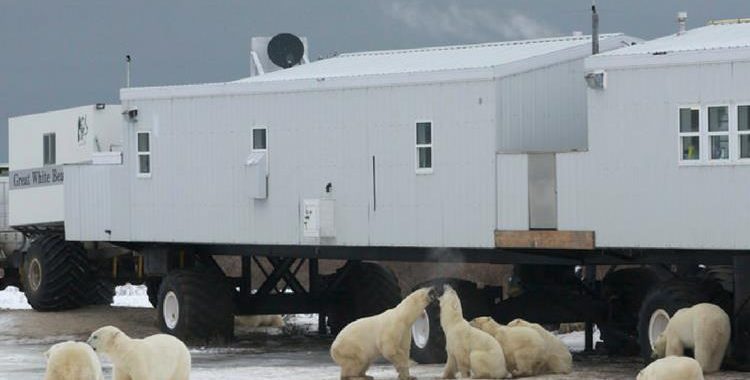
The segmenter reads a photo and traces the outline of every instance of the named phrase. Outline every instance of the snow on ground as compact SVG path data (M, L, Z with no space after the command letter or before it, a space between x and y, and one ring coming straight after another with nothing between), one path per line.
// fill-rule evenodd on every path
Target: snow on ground
M585 348L585 331L574 331L569 333L563 334L556 334L561 340L568 348L572 352L583 352ZM600 335L598 328L594 327L593 342L595 343L599 341Z
M0 309L9 309L13 310L26 309L31 309L31 306L29 305L25 296L17 287L10 286L0 292Z
M148 299L146 286L142 285L135 285L127 284L125 285L116 287L116 293L113 300L112 306L119 307L130 307L151 308L152 306ZM0 292L0 309L15 310L31 309L24 294L17 287L10 286Z

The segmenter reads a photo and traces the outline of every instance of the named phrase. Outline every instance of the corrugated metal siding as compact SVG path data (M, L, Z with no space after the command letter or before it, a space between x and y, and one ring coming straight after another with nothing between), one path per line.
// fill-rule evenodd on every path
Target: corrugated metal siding
M109 165L69 165L64 167L65 173L64 197L65 213L66 217L65 224L66 239L73 240L79 240L85 236L87 240L110 240L110 236L104 230L111 230L111 223L112 217L111 210L112 206L111 195L112 173Z
M586 84L584 80L584 65L581 59L555 65L545 68L503 78L497 80L497 108L498 118L497 149L498 153L555 152L585 150L587 146Z
M494 213L495 191L494 179L495 89L492 81L477 82L233 96L130 101L123 105L139 107L138 123L128 126L125 160L123 182L113 186L112 236L118 240L281 244L316 243L301 237L301 204L304 199L328 196L335 199L336 238L321 243L343 245L371 245L493 247ZM267 200L252 199L253 178L245 174L244 162L250 151L251 127L268 127L269 191ZM433 175L415 174L415 121L433 120ZM152 131L152 178L136 178L135 131ZM372 179L372 155L376 158L377 208L373 208ZM83 228L80 238L87 241L96 235ZM334 189L329 196L324 193L329 181Z
M750 208L750 198L746 189L750 183L750 165L740 165L687 167L678 165L677 109L680 105L695 104L708 105L750 101L747 90L750 86L750 62L663 67L625 70L608 70L608 89L589 93L589 131L590 153L558 154L558 189L560 230L596 230L596 244L603 247L657 247L750 249L750 235L745 232L750 221L750 214L742 211Z
M496 157L497 166L497 215L496 226L498 230L528 230L529 226L528 155L522 154L499 154Z

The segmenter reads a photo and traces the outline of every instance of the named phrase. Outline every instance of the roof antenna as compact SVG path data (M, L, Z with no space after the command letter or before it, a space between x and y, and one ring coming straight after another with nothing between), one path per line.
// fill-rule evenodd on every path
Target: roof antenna
M591 8L592 12L592 54L595 55L599 53L599 16L597 12L595 0L592 0L592 4Z
M686 33L686 26L688 15L687 17L687 12L681 11L682 12L678 12L677 18L678 24L678 31L677 35L682 35Z
M128 55L126 55L126 88L129 88L130 86L130 71L131 57L128 53Z

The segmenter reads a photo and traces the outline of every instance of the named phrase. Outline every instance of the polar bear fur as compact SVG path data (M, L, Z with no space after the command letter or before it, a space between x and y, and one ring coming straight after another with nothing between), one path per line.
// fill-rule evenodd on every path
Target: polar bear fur
M688 308L684 308L677 311L667 324L666 328L660 335L654 344L654 357L677 356L683 356L685 348L692 348L696 359L702 368L704 373L712 373L719 370L730 341L731 333L731 326L729 317L725 311L718 306L707 303L701 303Z
M259 327L272 327L279 328L284 327L285 323L281 315L252 315L250 316L242 317L242 323L248 327L254 328Z
M500 344L504 353L507 368L514 377L531 376L544 373L546 369L546 344L544 340L537 331L529 327L520 326L514 327L510 327L502 325L496 322L490 317L478 317L471 321L471 325L493 336Z
M515 319L508 324L509 327L528 327L533 329L545 340L546 364L545 372L559 374L569 374L572 370L572 356L567 347L556 337L540 325L535 323L531 323L521 319Z
M460 300L456 292L449 286L445 284L443 295L439 298L440 304L440 313L441 325L445 333L446 342L447 361L442 378L454 379L457 371L463 377L487 379L499 379L506 378L508 374L506 367L504 352L500 344L489 334L479 329L472 327L463 317Z
M406 380L413 379L409 373L409 360L411 344L411 326L429 304L435 300L435 292L430 288L423 288L413 292L405 298L395 307L377 315L359 319L351 323L341 330L332 344L330 352L332 358L341 368L341 379L373 379L365 374L367 370L373 361L382 356L393 364L397 371L399 380Z
M92 333L87 342L98 352L105 354L113 361L113 380L188 380L191 368L191 358L188 350L184 343L171 335L161 334L152 335L143 339L133 339L117 328L112 326L105 326Z
M637 380L704 380L703 372L699 363L693 358L677 356L670 356L655 361L642 370L637 376Z
M44 380L103 380L103 376L100 361L93 349L87 344L80 342L75 342L69 341L56 344L51 347L44 354L47 359L47 367Z

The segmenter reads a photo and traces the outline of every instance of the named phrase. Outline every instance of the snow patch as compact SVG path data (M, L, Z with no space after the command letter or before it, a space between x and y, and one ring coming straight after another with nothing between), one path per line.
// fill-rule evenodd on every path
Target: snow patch
M570 333L562 334L555 334L568 348L572 352L580 352L584 351L585 347L585 331L575 331ZM593 336L593 342L598 342L600 338L600 333L599 329L595 325Z
M16 310L31 309L31 307L28 302L23 292L21 292L17 287L9 286L0 292L0 309Z
M148 297L147 288L145 285L137 285L128 284L116 287L115 294L113 301L112 306L117 307L128 307L151 308L153 307L149 301Z

